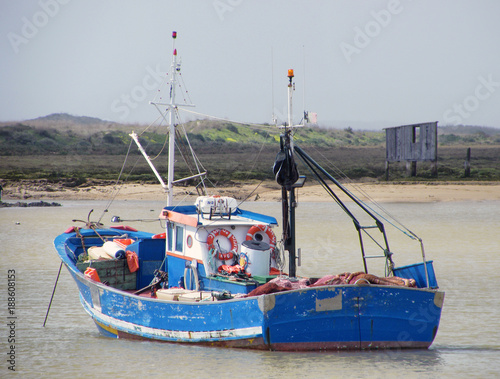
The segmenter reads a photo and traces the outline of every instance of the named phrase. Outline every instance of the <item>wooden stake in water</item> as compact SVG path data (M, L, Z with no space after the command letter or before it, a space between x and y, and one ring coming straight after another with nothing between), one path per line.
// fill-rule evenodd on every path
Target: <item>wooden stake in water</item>
M63 263L64 262L61 262L56 280L54 286L53 290L49 304L45 318L43 325L43 327L45 327L48 316L52 302L54 296L61 270Z

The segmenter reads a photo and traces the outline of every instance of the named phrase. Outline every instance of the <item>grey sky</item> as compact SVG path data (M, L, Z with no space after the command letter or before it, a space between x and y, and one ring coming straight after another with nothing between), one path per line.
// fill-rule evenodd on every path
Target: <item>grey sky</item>
M156 118L157 112L148 102L155 96L158 72L169 70L172 43L171 31L178 31L176 46L182 61L183 78L197 112L247 122L270 122L273 109L272 84L274 80L274 108L278 117L286 114L287 68L295 69L295 119L299 121L304 105L304 79L305 83L305 109L318 113L318 124L326 126L364 128L377 128L428 121L439 121L440 125L465 124L500 127L500 51L498 42L500 35L500 0L387 0L383 1L257 0L194 0L190 1L150 0L53 0L23 1L0 0L0 96L1 100L0 121L23 120L60 112L96 117L115 121L148 123Z

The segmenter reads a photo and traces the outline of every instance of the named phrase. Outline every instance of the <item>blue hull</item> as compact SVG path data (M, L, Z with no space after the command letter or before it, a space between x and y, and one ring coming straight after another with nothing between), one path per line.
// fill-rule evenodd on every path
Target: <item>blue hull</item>
M372 285L337 285L307 288L250 297L243 297L220 301L186 302L163 300L134 294L130 291L119 290L89 279L78 270L70 248L72 235L60 235L55 242L56 249L77 284L82 305L92 318L103 335L118 338L148 339L169 342L200 344L204 345L290 351L355 349L426 348L430 346L436 334L439 323L444 294L436 290L428 289Z
M428 348L433 341L438 329L443 297L441 292L397 287L346 285L342 286L328 286L275 295L275 307L268 312L269 341L271 348L278 350L362 349L397 348Z

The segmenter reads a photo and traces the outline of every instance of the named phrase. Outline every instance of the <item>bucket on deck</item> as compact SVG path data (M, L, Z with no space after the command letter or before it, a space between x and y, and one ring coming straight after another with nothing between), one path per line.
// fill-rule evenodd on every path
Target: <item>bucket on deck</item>
M248 265L245 271L249 273L253 276L268 276L270 269L270 253L271 249L269 244L261 241L247 240L242 243L241 252L247 256L248 260Z

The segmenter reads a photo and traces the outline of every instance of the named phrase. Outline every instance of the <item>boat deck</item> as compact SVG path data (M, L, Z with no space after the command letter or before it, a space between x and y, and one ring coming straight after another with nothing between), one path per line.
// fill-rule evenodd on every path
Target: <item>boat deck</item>
M201 302L225 300L239 296L237 295L232 295L211 291L202 291L188 290L181 288L170 288L168 289L160 289L156 290L154 297L150 289L144 292L136 295L145 298L156 298L161 300L165 300L185 302ZM135 294L136 291L132 290L126 290L125 292L132 294Z

